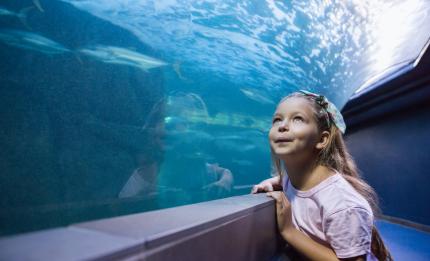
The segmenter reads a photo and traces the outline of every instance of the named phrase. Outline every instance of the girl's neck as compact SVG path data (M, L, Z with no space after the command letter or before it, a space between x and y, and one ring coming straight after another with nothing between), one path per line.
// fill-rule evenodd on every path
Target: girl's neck
M291 183L295 189L304 191L309 190L317 185L329 177L335 174L334 172L327 167L322 165L308 164L309 165L293 166L289 165L285 165L286 167L287 174L289 178Z

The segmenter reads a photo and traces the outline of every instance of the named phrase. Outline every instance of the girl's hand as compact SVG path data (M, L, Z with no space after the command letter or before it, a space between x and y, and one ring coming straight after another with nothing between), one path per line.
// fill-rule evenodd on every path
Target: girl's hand
M287 239L291 231L295 229L295 228L292 221L292 214L291 205L285 195L282 191L277 191L275 192L270 192L266 193L266 195L271 197L276 200L277 215L277 219L278 229L285 239Z
M260 183L256 185L253 186L251 193L253 194L261 192L270 192L274 191L273 186L270 181L265 180Z

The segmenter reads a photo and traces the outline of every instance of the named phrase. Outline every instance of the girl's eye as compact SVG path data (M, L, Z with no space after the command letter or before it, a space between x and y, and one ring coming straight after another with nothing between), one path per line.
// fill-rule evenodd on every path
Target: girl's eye
M301 116L297 116L293 118L294 122L303 122L304 120Z
M281 119L279 118L274 118L272 122L272 124L275 124L281 121Z

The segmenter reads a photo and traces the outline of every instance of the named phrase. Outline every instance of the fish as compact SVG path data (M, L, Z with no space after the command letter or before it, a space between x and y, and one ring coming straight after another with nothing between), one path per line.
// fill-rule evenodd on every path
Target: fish
M233 163L243 166L251 166L255 165L255 163L251 161L247 160L233 159L232 158L232 163Z
M125 48L113 46L96 45L95 47L85 48L78 50L81 53L105 63L115 64L122 65L126 65L139 68L146 72L151 69L168 65L168 63L158 59Z
M8 45L29 50L36 51L47 54L58 54L68 52L70 52L70 50L64 46L50 39L39 34L34 33L27 31L5 29L0 31L0 41Z
M10 16L21 17L22 15L22 14L14 12L2 7L0 7L0 16Z
M172 66L179 79L184 81L188 81L188 79L187 78L183 76L181 68L181 63L179 62L175 62Z
M33 0L33 3L37 8L40 12L44 12L44 9L43 9L41 4L39 0Z
M27 14L30 10L34 8L33 6L27 7L22 9L18 12L16 12L12 11L0 6L0 16L5 16L14 17L18 18L25 27L30 28L27 24Z
M261 93L256 90L247 89L245 88L241 88L240 91L246 96L250 99L251 99L262 104L274 104L274 102L270 99L266 97Z
M224 151L236 151L247 152L253 150L257 148L255 144L249 144L250 140L245 140L241 141L237 140L216 139L214 143L215 147Z
M236 133L232 135L223 135L221 134L214 137L214 144L217 148L221 148L224 150L240 151L243 152L254 150L267 150L266 143L266 137L261 131L255 130L249 130L247 131L241 131Z

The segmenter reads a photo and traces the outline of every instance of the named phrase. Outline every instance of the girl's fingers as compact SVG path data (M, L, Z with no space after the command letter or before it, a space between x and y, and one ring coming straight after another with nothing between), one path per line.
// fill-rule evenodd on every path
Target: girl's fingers
M273 191L273 186L270 184L256 184L258 185L254 185L251 191L252 195L253 194L264 191L269 192Z
M289 200L288 200L283 192L280 192L276 191L274 192L270 192L266 193L266 195L271 197L276 200L277 204L279 204L281 208L281 206L288 206L290 204Z
M282 192L267 192L266 195L271 197L273 198L279 203L281 202L281 198L280 195L281 197L280 193Z
M252 195L253 194L257 193L262 190L262 187L259 185L254 185L251 191Z
M270 192L266 193L266 195L271 197L276 200L276 205L277 213L281 213L284 209L284 201L283 203L281 192Z
M272 192L273 191L273 187L270 183L266 183L263 187L264 191L268 192Z

